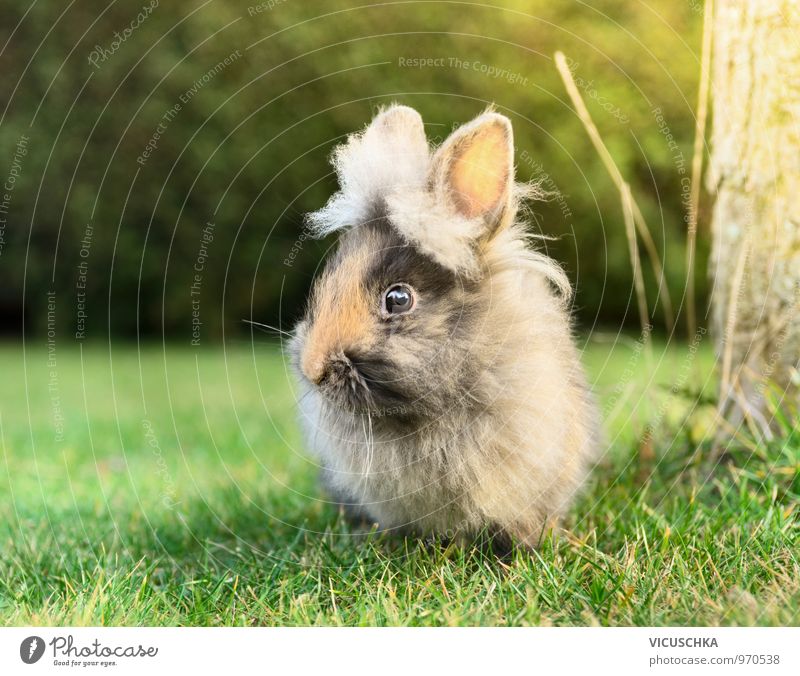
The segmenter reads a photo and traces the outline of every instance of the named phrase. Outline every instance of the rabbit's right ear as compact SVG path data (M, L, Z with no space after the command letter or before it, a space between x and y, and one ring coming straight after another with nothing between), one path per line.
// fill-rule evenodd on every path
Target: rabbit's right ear
M308 219L318 234L323 235L336 230L358 225L373 216L389 197L398 193L405 193L420 189L424 186L430 159L422 118L415 110L406 106L392 105L381 110L362 132L351 135L346 142L335 149L332 162L338 178L340 189L322 209L309 215Z
M434 155L430 181L438 201L446 205L452 213L463 218L480 222L479 236L489 238L502 227L510 214L514 179L513 155L514 151L512 126L507 117L490 110L453 132Z
M403 237L445 267L469 277L480 277L481 269L478 252L496 233L513 221L515 210L512 128L509 118L489 110L453 132L435 152L428 172L424 190L391 197L386 200L390 220Z

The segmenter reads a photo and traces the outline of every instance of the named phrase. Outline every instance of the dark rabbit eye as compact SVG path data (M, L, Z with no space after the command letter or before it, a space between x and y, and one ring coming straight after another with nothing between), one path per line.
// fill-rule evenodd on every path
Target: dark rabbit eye
M387 314L393 315L407 312L414 306L414 295L413 291L408 285L402 284L397 284L392 286L385 292L384 299L384 307Z

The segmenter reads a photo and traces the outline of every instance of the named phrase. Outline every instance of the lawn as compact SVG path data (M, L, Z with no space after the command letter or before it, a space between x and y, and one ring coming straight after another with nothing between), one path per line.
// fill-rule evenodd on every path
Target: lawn
M602 334L587 341L584 357L606 421L608 449L560 535L535 552L519 551L500 561L484 548L351 533L345 520L318 493L315 467L305 455L294 419L293 388L278 344L241 341L216 350L156 345L92 344L57 348L53 363L45 341L0 346L3 377L0 386L0 619L3 624L257 625L358 624L401 625L640 624L796 624L800 622L800 556L797 505L800 489L800 432L785 425L784 438L769 447L741 444L714 463L708 459L709 399L713 393L713 360L705 342L695 354L684 345L655 342L651 355L634 339ZM648 425L653 428L652 443L641 439Z

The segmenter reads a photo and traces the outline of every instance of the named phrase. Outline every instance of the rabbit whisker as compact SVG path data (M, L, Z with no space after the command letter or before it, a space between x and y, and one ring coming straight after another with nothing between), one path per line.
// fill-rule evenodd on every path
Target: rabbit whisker
M263 323L251 321L252 320L242 319L242 322L249 324L263 330L272 331L280 335L281 335L291 338L295 337L291 333L276 327Z

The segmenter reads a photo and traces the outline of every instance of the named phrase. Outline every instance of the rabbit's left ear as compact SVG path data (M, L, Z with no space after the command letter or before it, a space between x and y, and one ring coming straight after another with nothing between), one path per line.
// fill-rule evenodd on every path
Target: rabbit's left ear
M471 122L461 127L451 134L435 154L429 178L438 202L447 204L450 210L462 218L483 223L480 234L487 239L507 224L508 218L513 217L510 210L514 180L513 156L514 152L512 127L508 118L495 112L486 112Z
M429 151L421 115L411 108L399 105L392 105L381 110L363 131L350 135L346 142L335 149L331 159L341 188L323 208L308 215L308 221L317 235L325 235L334 231L356 226L374 218L379 206L398 193L411 193L424 188L430 163Z

